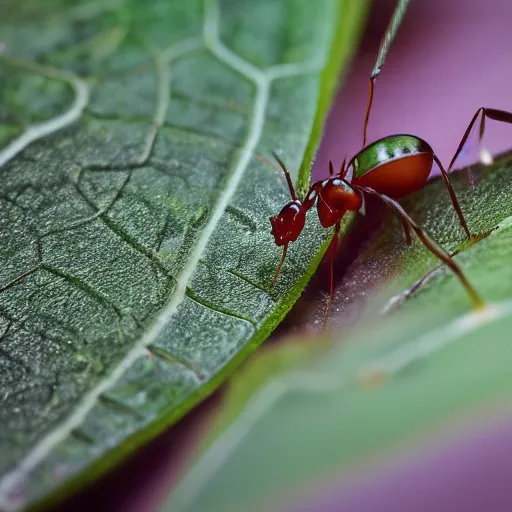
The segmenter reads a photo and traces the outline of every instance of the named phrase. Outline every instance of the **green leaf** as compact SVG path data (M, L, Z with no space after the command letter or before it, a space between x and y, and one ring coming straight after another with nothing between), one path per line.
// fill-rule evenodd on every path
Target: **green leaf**
M0 510L15 510L55 501L102 474L134 448L174 422L224 380L269 334L300 294L324 252L329 236L314 221L291 251L277 287L270 286L281 252L273 243L268 220L289 198L282 173L259 158L276 149L291 169L300 169L300 183L308 182L310 159L317 145L339 71L351 53L365 12L365 1L241 0L74 1L6 0L0 8L0 82L3 94L0 115L0 332Z
M512 392L512 347L510 340L512 322L512 157L507 155L490 168L472 168L475 185L470 185L467 172L458 172L451 178L472 232L487 235L472 243L467 243L442 180L438 178L420 192L402 201L409 214L449 251L459 251L455 259L488 304L484 311L471 310L471 302L456 278L416 241L409 247L405 245L400 222L388 218L381 232L348 272L339 287L354 300L363 295L371 296L357 325L347 334L333 333L323 339L293 340L281 349L257 358L232 381L226 404L219 417L213 434L204 442L201 455L167 503L165 510L203 512L279 509L336 478L351 480L376 464L383 465L415 444L423 446L441 435L458 435L469 419L473 426L492 421L500 414L510 413ZM360 291L353 292L355 282ZM289 346L294 340L298 347Z

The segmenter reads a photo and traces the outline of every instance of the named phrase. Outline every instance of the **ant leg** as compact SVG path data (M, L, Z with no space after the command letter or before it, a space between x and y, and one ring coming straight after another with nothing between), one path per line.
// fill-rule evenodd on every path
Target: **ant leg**
M387 196L379 193L373 189L368 187L360 187L362 191L378 198L391 208L396 215L404 222L408 224L412 230L414 230L423 245L446 265L448 266L459 280L471 298L475 309L484 309L485 303L470 283L457 263L451 258L447 252L438 245L435 241L430 238L428 234L413 221L398 202Z
M462 151L477 119L480 114L482 115L480 123L479 133L480 153L481 161L485 164L492 163L492 158L488 151L481 146L485 130L485 120L486 118L497 121L512 124L512 113L507 111L480 107L474 115L466 130L448 167L448 173L451 170L456 160Z
M335 226L334 235L331 241L329 249L330 251L330 285L328 302L326 308L324 316L323 325L324 329L326 325L331 312L332 304L334 293L334 263L339 236L340 231L340 227L341 221L338 221Z
M412 241L411 230L410 226L405 220L400 217L400 219L402 226L406 245L411 245Z
M363 130L363 147L366 146L367 134L367 127L373 100L374 84L375 80L380 73L384 64L390 46L394 39L407 9L408 0L399 0L396 4L393 14L387 26L380 44L376 61L370 76L368 98Z
M282 256L275 275L272 282L273 287L276 283L283 265L285 260L288 247L288 244L287 244L283 246L283 251Z
M486 118L497 121L512 124L512 113L507 111L480 107L475 113L466 130L448 167L447 171L445 171L438 157L434 153L434 158L440 169L444 180L449 192L452 203L456 211L462 226L468 238L471 239L471 235L457 199L450 183L447 175L451 170L456 160L464 148L478 118L481 115L479 130L479 135L480 153L481 161L486 164L492 163L492 158L488 151L482 147L482 142L485 131L485 122Z
M467 225L467 223L461 209L457 198L453 188L451 184L447 173L443 167L439 159L436 154L433 154L433 157L438 166L440 170L446 186L448 190L452 204L459 218L460 223L465 232L468 239L471 240L471 233Z
M272 153L275 159L276 159L284 173L287 181L291 196L294 202L297 198L291 177L285 165L278 155L273 151Z
M372 76L369 81L369 87L368 96L363 128L363 149L366 145L367 137L367 130L370 114L371 109L373 101L374 87L374 83L376 76Z

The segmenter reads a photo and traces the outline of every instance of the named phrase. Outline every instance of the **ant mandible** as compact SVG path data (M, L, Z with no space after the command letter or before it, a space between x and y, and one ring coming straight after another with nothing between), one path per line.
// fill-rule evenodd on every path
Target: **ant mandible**
M406 134L386 136L366 146L367 127L373 100L374 84L377 73L370 76L368 98L363 128L363 148L346 164L344 160L339 171L336 175L329 161L330 178L313 183L303 202L297 198L290 175L281 159L273 153L286 177L292 200L283 207L277 216L270 218L276 245L283 247L282 256L273 281L275 285L284 262L289 244L297 239L304 228L307 211L316 206L321 225L325 228L334 226L334 234L330 246L330 292L324 320L324 325L328 318L334 293L334 258L338 241L341 221L347 211L365 212L365 195L374 196L386 204L401 221L407 244L411 239L410 230L415 232L424 246L452 270L469 295L476 309L484 308L484 303L459 266L422 228L415 223L396 200L424 188L427 182L434 162L438 165L455 211L468 239L473 239L448 176L455 161L462 151L477 120L480 115L479 136L481 160L487 164L491 155L481 146L485 128L485 120L489 119L512 124L512 112L482 107L476 111L463 136L447 169L445 169L429 144L417 136Z

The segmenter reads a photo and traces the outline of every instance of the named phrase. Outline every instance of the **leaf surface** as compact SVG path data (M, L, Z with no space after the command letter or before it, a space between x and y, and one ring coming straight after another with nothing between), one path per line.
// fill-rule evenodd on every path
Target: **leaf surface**
M71 2L60 0L5 1L0 8L0 83L3 91L0 118L0 392L0 510L15 510L57 499L56 491L67 493L98 476L135 447L175 421L230 374L232 368L258 346L294 303L322 256L329 236L313 221L292 251L277 287L270 286L281 252L273 243L268 220L289 199L285 181L281 173L262 159L276 148L304 188L341 64L348 58L365 9L362 1L274 1L188 0Z
M205 441L201 455L170 499L164 510L185 511L283 510L283 504L297 503L305 492L325 486L335 478L343 483L401 456L414 445L421 446L441 435L457 435L470 424L473 428L511 412L512 303L512 158L506 155L491 168L473 167L471 176L477 183L470 185L467 170L451 176L471 230L483 237L470 245L465 239L441 179L436 179L422 191L402 201L411 216L450 252L459 251L455 258L488 305L483 311L471 310L471 302L456 278L416 241L409 248L404 242L401 224L390 217L369 248L349 268L339 287L341 293L355 300L370 294L365 310L350 333L339 330L324 338L298 339L273 352L261 356L236 378L213 434Z

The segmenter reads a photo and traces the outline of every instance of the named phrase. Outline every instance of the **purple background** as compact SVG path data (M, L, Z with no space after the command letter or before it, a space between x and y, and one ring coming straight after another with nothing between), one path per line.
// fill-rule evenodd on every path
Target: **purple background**
M369 130L369 140L394 133L410 132L423 138L432 145L443 163L448 164L468 123L478 107L483 106L512 110L512 1L505 0L414 0L411 6L376 85L374 105ZM442 443L411 455L411 459L376 472L355 483L333 485L330 490L303 502L296 512L347 510L352 512L373 511L451 511L512 510L512 488L508 482L512 469L512 423L504 421L469 433L455 441ZM219 398L218 394L191 413L181 422L140 451L119 469L61 508L67 510L150 512L159 504L188 458L202 429L207 429L212 410ZM325 136L316 162L315 179L326 175L328 159L338 163L345 155L349 157L361 147L363 118L367 92L367 81L374 62L379 40L394 3L387 0L377 0L360 50L328 121ZM488 125L487 147L495 153L512 147L512 127L499 125L490 121ZM469 152L459 163L476 159L476 152Z
M428 141L444 164L448 164L473 114L481 106L512 110L512 3L508 0L413 0L376 84L374 102L368 134L370 140L396 133L412 133ZM374 64L381 35L395 2L385 0L377 0L362 46L327 124L316 167L316 177L327 175L328 159L338 162L346 155L350 157L361 148L363 118L366 105L368 78ZM511 148L512 128L490 121L487 125L487 145L491 151L496 152ZM474 151L467 162L477 157Z
M510 487L510 472L512 464L512 430L509 421L465 436L462 440L452 439L433 447L430 451L424 450L407 462L397 463L389 462L385 470L380 470L356 483L334 485L291 508L286 512L333 512L337 511L362 512L482 512L486 511L503 512L512 510L512 491Z

